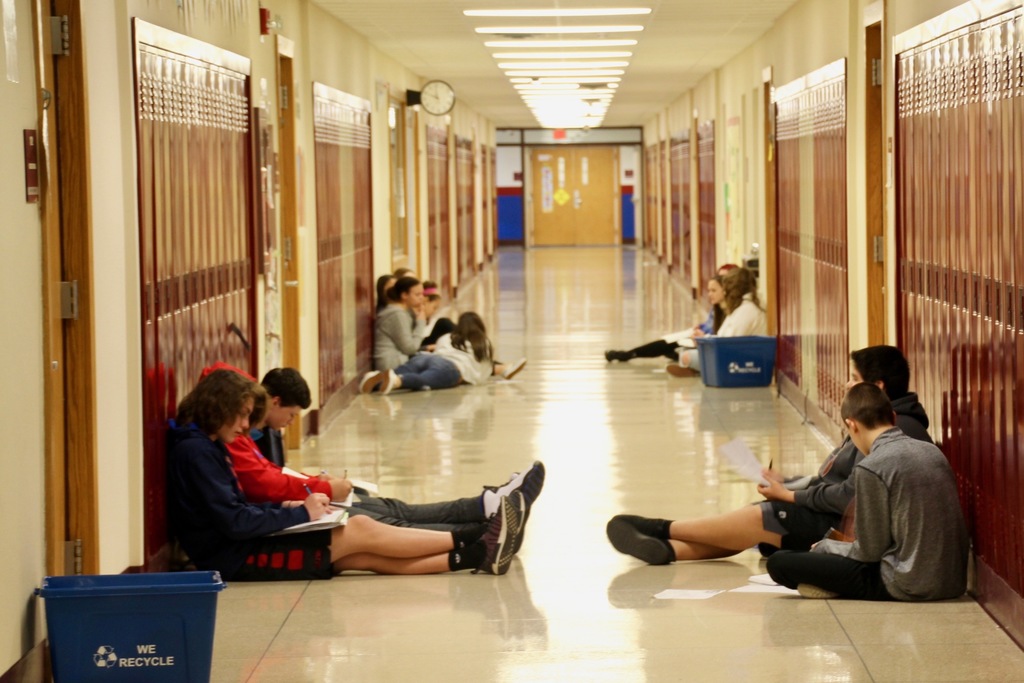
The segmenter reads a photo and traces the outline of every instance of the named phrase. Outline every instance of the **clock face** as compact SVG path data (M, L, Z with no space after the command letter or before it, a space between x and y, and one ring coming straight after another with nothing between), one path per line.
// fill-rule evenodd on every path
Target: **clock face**
M453 89L447 82L437 80L427 82L422 88L421 95L421 105L427 113L440 116L449 113L454 106L455 100L455 94Z

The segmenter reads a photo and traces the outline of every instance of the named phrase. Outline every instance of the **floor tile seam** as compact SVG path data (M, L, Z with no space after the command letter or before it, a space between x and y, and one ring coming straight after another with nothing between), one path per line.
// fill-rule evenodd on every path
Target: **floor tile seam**
M284 617L281 621L273 636L269 641L267 645L259 656L255 665L244 683L248 683L255 680L253 677L259 669L267 654L273 646L276 640L281 634L285 625L307 592L310 586L310 582L306 581L305 585Z
M847 629L841 618L835 611L832 600L827 601L830 611L834 616L839 627L849 641L851 646L856 654L869 678L872 683L877 683L876 679L865 658L859 646Z

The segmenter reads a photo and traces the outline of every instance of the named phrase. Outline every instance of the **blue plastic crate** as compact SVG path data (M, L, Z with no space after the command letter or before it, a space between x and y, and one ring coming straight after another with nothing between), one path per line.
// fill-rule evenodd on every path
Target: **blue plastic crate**
M36 593L45 599L45 610L54 680L58 683L138 683L192 683L210 681L217 593L225 587L217 571L46 577Z
M770 336L745 336L743 337L707 337L695 339L699 350L701 378L706 386L723 387L742 387L767 386L771 384L774 372L777 338Z

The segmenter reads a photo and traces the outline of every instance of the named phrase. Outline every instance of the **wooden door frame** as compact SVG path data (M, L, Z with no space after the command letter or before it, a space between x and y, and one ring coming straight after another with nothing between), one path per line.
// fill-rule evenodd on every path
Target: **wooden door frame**
M43 238L42 288L44 324L44 385L46 532L46 571L59 575L75 570L88 574L98 573L100 565L96 427L94 308L93 302L91 184L81 0L54 0L52 14L67 15L71 54L54 58L50 50L50 4L37 0L33 3L37 80L40 89L39 114L40 145L41 218ZM61 281L77 282L77 320L61 320ZM68 540L80 540L79 564L69 566Z
M865 145L866 207L866 284L865 299L867 306L867 333L868 345L883 345L887 337L887 317L885 313L886 256L885 165L884 136L884 89L881 83L873 85L873 60L877 61L881 75L883 43L881 22L877 22L865 27ZM880 259L876 259L876 250L874 244L877 239L880 244Z
M297 368L301 367L301 329L300 322L301 300L301 258L298 233L298 196L296 164L295 104L296 98L294 72L294 42L286 37L277 35L278 160L280 176L280 216L282 272L282 362L285 367ZM301 419L294 428L285 431L285 449L301 448L302 435Z
M768 295L765 303L768 335L775 336L779 330L778 281L778 214L776 145L775 132L775 110L772 96L773 84L770 78L763 82L762 91L762 99L764 107L764 162L766 231L761 267Z

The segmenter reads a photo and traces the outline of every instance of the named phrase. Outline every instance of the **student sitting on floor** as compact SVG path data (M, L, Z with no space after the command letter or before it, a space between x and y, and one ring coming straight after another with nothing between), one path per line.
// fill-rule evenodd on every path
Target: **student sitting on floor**
M605 350L606 361L627 362L636 358L655 358L663 356L673 361L678 360L678 355L681 345L692 339L715 334L724 320L726 314L721 307L724 294L721 283L723 276L739 266L732 264L725 264L718 269L717 274L707 282L707 290L710 307L707 319L702 323L686 330L669 334L658 339L627 350Z
M443 335L451 333L455 328L455 323L449 318L437 315L443 301L437 283L432 281L423 281L424 300L422 305L423 313L426 321L425 336L421 344L421 348L428 351L433 351L438 341Z
M267 410L262 420L254 422L250 435L242 434L226 445L240 486L248 501L253 503L280 502L304 499L307 490L327 495L336 501L344 500L353 489L348 478L329 477L326 473L316 477L289 475L267 458L266 444L281 442L280 430L285 429L302 408L308 407L311 401L308 385L297 369L279 368L268 372L261 383L268 394ZM487 487L480 495L453 500L422 504L410 504L398 499L377 497L357 492L348 511L351 516L366 515L377 521L394 526L449 531L477 531L482 534L489 519L497 511L501 498L517 490L522 491L528 512L542 490L545 474L544 464L538 461L521 473L516 473L504 486ZM219 369L233 370L252 380L248 374L227 364L218 363L203 371L203 378ZM254 442L254 436L262 432L262 437Z
M291 526L319 519L331 509L329 497L315 492L298 502L250 504L239 487L226 446L248 430L250 416L260 420L267 401L264 388L232 370L217 370L201 380L179 404L177 422L172 421L168 430L168 506L171 531L198 569L217 570L228 580L326 579L345 570L362 570L385 574L427 574L469 569L498 574L507 572L522 530L526 502L519 490L504 498L482 536L476 531L443 532L387 526L362 515L350 518L347 524L332 529L279 536L266 536Z
M433 352L417 354L404 363L392 369L368 373L363 378L360 385L360 393L371 393L375 391L385 394L400 388L419 390L452 388L461 384L479 384L495 373L509 380L525 366L525 358L507 367L495 364L493 360L493 344L487 336L485 325L479 315L473 312L467 312L460 315L454 331L440 338Z
M721 515L692 520L670 520L618 514L608 522L606 530L609 539L615 549L652 564L664 564L679 560L713 559L735 555L758 543L765 555L779 548L790 550L807 550L831 528L839 526L841 518L855 495L852 472L863 456L848 436L825 460L815 477L801 483L799 490L792 490L782 483L780 475L770 469L762 472L768 484L757 489L766 500L756 505L749 505ZM851 352L851 380L847 387L866 381L879 387L888 394L897 413L897 426L910 436L930 443L927 415L913 392L909 392L910 368L903 354L896 347L880 345Z
M765 335L767 331L767 319L758 299L755 276L750 270L740 267L731 270L721 277L723 292L721 306L726 316L713 336L724 337L737 337L757 335ZM666 366L666 373L676 377L693 377L699 375L699 350L679 348L679 363L671 363Z
M425 319L423 309L423 284L417 279L410 276L403 276L395 281L385 292L387 304L377 315L374 326L374 347L373 358L374 368L379 371L384 371L398 367L407 361L420 350L420 346L425 335Z
M797 589L804 597L915 601L956 598L966 591L968 544L966 526L960 507L955 477L943 453L936 446L911 438L895 427L895 417L889 400L879 388L869 384L858 384L848 391L840 411L852 439L866 456L856 467L854 475L856 491L853 541L837 540L829 536L817 543L810 552L778 552L768 559L767 571L778 584Z

